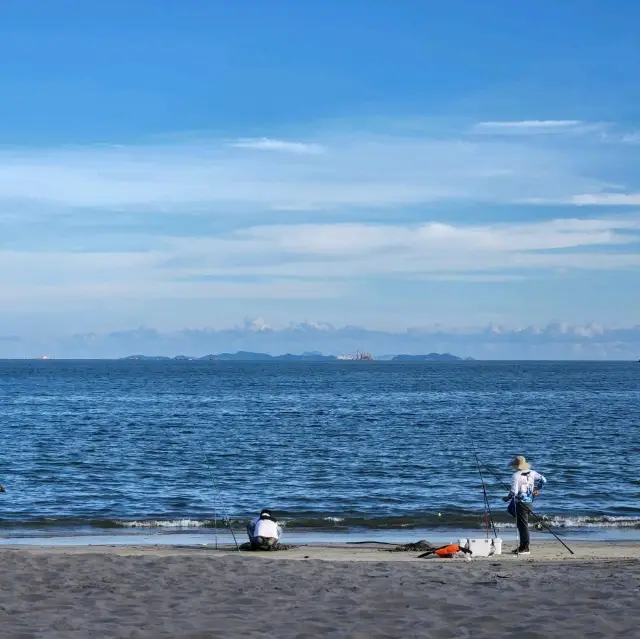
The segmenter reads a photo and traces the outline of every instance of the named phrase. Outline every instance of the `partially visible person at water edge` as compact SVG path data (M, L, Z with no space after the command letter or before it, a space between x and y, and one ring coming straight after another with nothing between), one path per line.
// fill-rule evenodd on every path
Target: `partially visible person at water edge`
M2 493L6 492L4 487L1 483L0 485L0 493Z
M247 526L247 531L251 545L254 550L268 550L277 549L282 531L275 517L273 517L269 509L263 509L260 514L252 519Z
M515 516L519 537L519 546L512 552L516 554L530 554L529 515L531 511L531 505L541 489L546 483L546 478L539 473L531 469L531 465L526 460L525 456L517 456L510 461L509 466L515 470L512 479L510 492L502 501L509 502L513 500L515 509L511 514Z

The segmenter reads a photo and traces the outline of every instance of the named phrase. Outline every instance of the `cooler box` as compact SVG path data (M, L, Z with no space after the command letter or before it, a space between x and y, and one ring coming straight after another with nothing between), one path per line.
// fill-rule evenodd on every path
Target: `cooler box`
M462 548L470 549L473 557L486 557L494 555L500 555L502 551L502 538L495 538L493 539L458 539L458 545Z

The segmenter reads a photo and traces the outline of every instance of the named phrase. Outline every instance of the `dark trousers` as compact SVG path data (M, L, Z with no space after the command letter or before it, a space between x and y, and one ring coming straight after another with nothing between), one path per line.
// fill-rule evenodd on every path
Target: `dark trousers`
M530 537L528 525L529 523L530 505L522 502L516 502L516 520L520 541L520 550L529 550Z
M272 550L277 549L278 543L278 538L270 538L258 536L258 537L251 538L251 545L253 550Z

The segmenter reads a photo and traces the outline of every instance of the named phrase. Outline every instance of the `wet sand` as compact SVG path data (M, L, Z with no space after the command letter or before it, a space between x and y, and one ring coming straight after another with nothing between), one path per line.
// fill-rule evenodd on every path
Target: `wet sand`
M640 543L600 542L570 544L576 554L572 556L556 542L537 543L530 558L505 556L469 560L417 558L418 552L387 552L388 546L307 546L277 553L238 553L231 549L215 550L211 547L114 546L106 547L33 547L5 546L0 549L0 637L48 638L101 637L432 637L436 638L493 637L545 638L550 637L637 637L640 618Z

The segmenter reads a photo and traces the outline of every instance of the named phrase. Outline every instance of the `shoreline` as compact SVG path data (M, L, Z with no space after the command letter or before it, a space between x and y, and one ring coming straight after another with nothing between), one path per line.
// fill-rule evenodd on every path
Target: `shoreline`
M93 530L89 528L72 530L37 528L33 530L0 530L0 549L9 546L29 547L34 546L66 547L92 545L97 546L119 545L124 546L154 545L171 546L194 546L211 545L217 541L223 545L233 545L234 539L227 528L219 527L217 532L212 528L99 529ZM439 528L435 529L387 529L340 531L312 530L285 530L281 541L285 544L302 545L346 545L368 541L379 543L399 545L424 540L434 543L454 543L460 538L486 538L486 531L478 529ZM635 527L622 527L576 529L556 528L552 530L567 543L640 543L640 529ZM555 541L550 533L537 530L531 530L532 544L542 544ZM498 528L498 535L503 541L503 545L515 544L516 530L511 528ZM246 530L233 528L238 544L246 542Z

